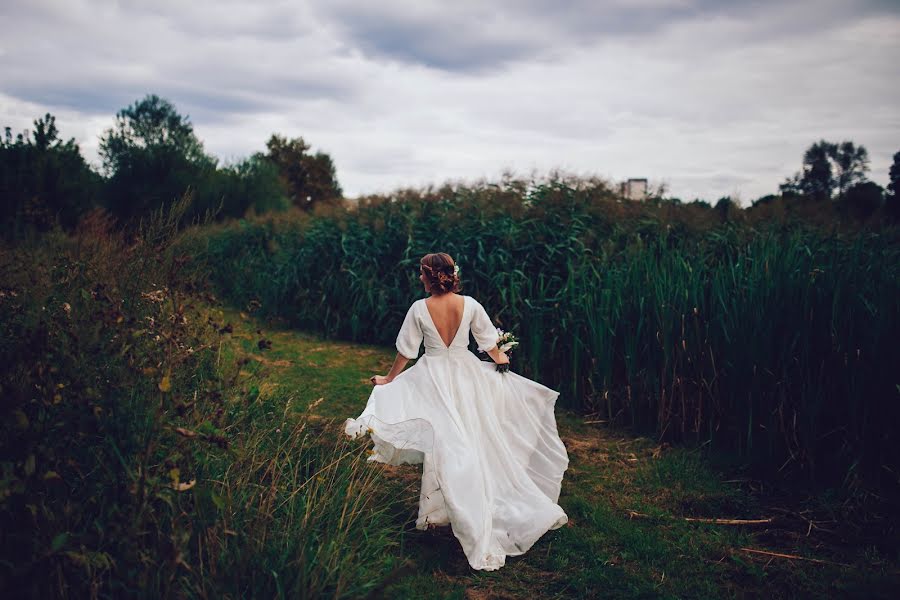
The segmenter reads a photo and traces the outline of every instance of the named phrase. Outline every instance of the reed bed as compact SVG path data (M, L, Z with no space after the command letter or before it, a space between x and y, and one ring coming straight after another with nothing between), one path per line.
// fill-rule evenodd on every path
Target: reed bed
M897 486L900 462L894 449L900 416L896 370L900 360L900 247L896 230L843 232L784 218L757 218L749 211L718 211L694 204L682 206L620 202L602 183L553 179L547 181L448 186L363 198L355 208L325 210L298 218L278 216L195 230L182 240L184 250L211 266L207 274L220 295L239 306L258 301L264 314L282 317L293 326L344 339L391 345L408 304L423 294L417 278L418 259L427 252L447 251L461 264L464 292L480 299L498 326L514 331L523 342L513 359L515 369L561 391L559 404L664 440L696 443L765 470L796 473L814 480L854 487L864 482Z

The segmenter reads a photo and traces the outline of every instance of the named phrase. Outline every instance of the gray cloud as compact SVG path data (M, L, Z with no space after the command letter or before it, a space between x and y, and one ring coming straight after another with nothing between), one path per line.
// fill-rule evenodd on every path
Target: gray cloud
M346 44L361 51L366 56L389 59L450 71L480 71L493 65L534 55L540 48L538 41L529 39L519 34L503 16L484 8L489 5L416 3L406 4L397 1L366 4L343 2L328 3L321 11L323 18L333 23L341 32Z
M286 18L287 4L281 4L271 13L253 4L229 2L222 6L217 3L158 3L122 2L112 9L107 5L81 6L40 1L26 4L13 3L3 7L2 17L16 24L15 35L3 44L3 79L5 92L27 101L92 113L111 113L150 93L156 93L205 118L228 119L233 113L274 110L288 97L295 100L339 99L345 101L355 93L352 81L320 64L328 58L320 49L320 41L311 37L312 27L297 25L297 15Z
M340 0L333 0L320 7L319 14L339 29L347 43L367 56L453 72L481 73L502 68L517 60L553 58L563 47L580 46L625 37L638 38L650 36L683 22L723 19L742 20L764 19L766 26L746 31L743 41L768 39L822 31L845 23L847 19L873 15L900 15L900 3L883 0L869 0L851 3L833 0L787 4L778 0L758 0L751 2L734 2L719 0L625 0L598 2L594 0L558 0L554 2L539 0L502 0L486 3L475 0L462 0L450 4L436 0L421 0L414 3L392 0L372 4Z
M7 0L0 7L6 34L0 42L0 123L21 130L46 111L54 113L64 136L74 135L92 160L100 133L112 124L115 112L152 92L167 98L191 120L208 150L227 160L261 150L270 133L299 137L333 156L344 191L352 195L408 185L497 176L504 170L546 172L555 168L618 179L636 176L669 183L671 193L685 199L740 194L746 200L777 190L778 182L799 168L804 148L819 138L856 141L870 149L873 179L883 184L892 155L900 146L900 116L894 57L900 53L900 4L895 2L666 0L437 2L319 0L308 3L197 0L193 2Z

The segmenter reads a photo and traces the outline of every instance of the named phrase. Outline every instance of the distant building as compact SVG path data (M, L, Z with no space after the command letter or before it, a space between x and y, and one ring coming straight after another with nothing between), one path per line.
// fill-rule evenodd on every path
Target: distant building
M642 201L647 198L648 180L644 178L631 178L620 184L620 194L626 199Z

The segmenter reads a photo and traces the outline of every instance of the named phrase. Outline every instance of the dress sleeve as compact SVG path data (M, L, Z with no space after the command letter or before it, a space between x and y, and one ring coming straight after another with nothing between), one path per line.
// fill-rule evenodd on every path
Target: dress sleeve
M396 340L396 347L398 352L408 359L413 360L418 358L419 348L423 340L423 334L420 323L416 317L415 303L410 306L407 312Z
M496 346L499 338L496 328L482 305L476 300L474 302L475 308L470 328L477 343L479 349L486 352Z

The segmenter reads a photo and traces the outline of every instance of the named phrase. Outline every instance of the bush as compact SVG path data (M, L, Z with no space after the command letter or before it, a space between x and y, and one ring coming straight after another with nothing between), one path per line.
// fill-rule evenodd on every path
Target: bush
M4 248L0 254L0 349L2 413L6 426L0 434L0 595L37 597L290 596L360 596L375 588L393 564L392 549L396 535L383 512L381 471L367 467L361 445L291 409L288 397L263 396L249 359L235 354L220 312L204 303L184 267L192 260L171 245L188 200L183 200L145 222L134 244L109 230L111 219L94 212L73 239L56 232L35 244Z

